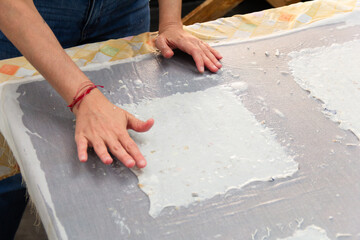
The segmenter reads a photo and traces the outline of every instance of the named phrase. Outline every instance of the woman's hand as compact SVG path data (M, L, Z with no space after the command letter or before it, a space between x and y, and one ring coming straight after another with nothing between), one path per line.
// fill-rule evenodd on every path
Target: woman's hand
M76 116L76 122L75 139L77 146L79 160L84 163L88 158L87 151L88 147L93 147L96 153L104 164L111 164L113 161L108 150L127 167L131 168L135 166L142 168L146 166L146 160L139 150L136 144L128 134L127 129L131 129L141 133L147 131L154 125L154 120L150 119L144 122L136 118L126 111L112 104L98 89L95 89L84 98L80 105L76 106L73 110Z
M60 44L51 30L40 15L32 1L16 1L8 0L6 1L0 0L0 29L7 37L54 88L63 98L67 104L71 104L75 95L83 83L89 82L89 80L66 53L62 48ZM106 164L110 164L113 160L108 152L108 148L111 153L128 167L132 167L136 165L141 168L146 166L146 161L137 146L128 134L127 129L132 129L139 132L147 131L151 128L154 122L153 118L144 123L137 119L132 115L112 104L106 98L99 90L95 89L82 100L81 105L77 104L73 110L77 119L75 137L80 161L84 162L88 160L87 149L91 145L99 157Z
M204 72L204 66L212 72L217 72L222 66L219 61L222 57L219 52L212 48L206 43L197 38L184 30L183 29L181 24L170 24L159 29L159 35L155 41L155 44L165 58L170 58L175 54L172 50L177 48L187 53L192 56L199 72Z

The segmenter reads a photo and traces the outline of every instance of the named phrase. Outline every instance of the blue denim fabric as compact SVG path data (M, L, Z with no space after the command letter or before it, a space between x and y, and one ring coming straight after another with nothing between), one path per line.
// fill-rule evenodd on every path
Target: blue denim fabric
M6 240L10 240L14 238L17 229L26 206L27 200L25 197L26 192L26 188L22 185L22 181L21 174L16 175L0 181L0 238Z
M34 4L43 18L52 30L64 49L66 48L87 43L103 41L110 39L115 39L138 34L149 31L150 23L150 19L149 0L65 0L61 1L57 0L34 0ZM21 54L7 39L1 31L0 33L0 59L4 59L14 57L21 56Z

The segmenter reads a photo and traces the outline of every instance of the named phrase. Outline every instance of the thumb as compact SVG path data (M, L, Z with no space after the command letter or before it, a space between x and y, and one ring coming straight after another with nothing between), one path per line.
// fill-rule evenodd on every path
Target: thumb
M129 114L128 117L128 123L127 128L130 129L131 129L137 132L145 132L149 130L153 125L154 123L154 119L151 118L149 119L145 122L140 120L133 116L134 115Z
M171 58L174 54L174 52L172 50L168 45L165 39L165 38L166 37L160 36L156 39L155 43L156 47L161 51L162 55L166 58Z

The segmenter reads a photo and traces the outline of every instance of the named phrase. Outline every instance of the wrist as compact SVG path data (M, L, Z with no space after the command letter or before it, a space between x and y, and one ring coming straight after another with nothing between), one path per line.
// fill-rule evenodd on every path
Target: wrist
M80 103L75 106L74 107L72 112L73 112L76 117L79 112L80 110L85 109L90 109L95 107L95 109L97 105L105 99L106 99L99 89L95 88L90 93L85 96L84 97Z
M183 27L182 22L180 21L174 21L172 22L160 23L159 26L159 34L160 34L169 29L174 29L178 30L181 29L182 31Z

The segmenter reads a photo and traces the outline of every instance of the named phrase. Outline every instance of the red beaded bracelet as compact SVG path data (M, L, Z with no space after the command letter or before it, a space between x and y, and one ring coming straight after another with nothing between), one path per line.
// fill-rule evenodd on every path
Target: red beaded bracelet
M89 82L85 82L85 84L84 86L79 88L74 97L72 103L67 106L67 108L68 106L73 113L73 108L77 105L78 108L80 104L84 97L88 94L94 89L99 87L104 88L104 86L98 85L93 84L95 83Z

